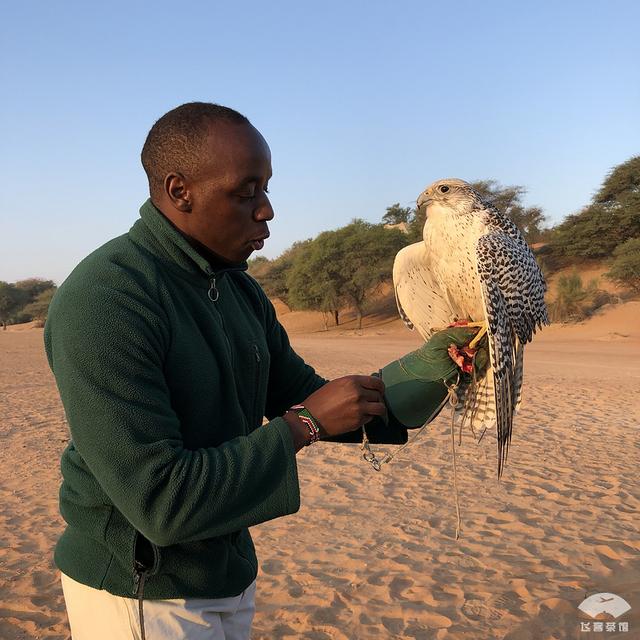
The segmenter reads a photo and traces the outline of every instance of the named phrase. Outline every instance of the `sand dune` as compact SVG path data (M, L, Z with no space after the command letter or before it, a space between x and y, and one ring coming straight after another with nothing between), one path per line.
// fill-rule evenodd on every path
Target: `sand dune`
M546 329L527 351L524 400L502 482L495 481L495 439L487 435L478 446L467 433L458 452L462 537L456 542L449 425L442 415L402 454L377 474L361 459L358 445L318 444L298 456L303 506L298 514L255 527L254 533L261 563L254 640L279 638L332 639L404 638L542 640L549 638L640 638L640 492L638 488L640 401L640 303L634 302L610 309L583 325ZM41 349L42 331L0 332L1 483L0 638L68 638L63 602L50 551L63 525L57 511L58 458L68 438L63 413ZM396 323L374 323L360 333L352 329L292 335L292 342L301 355L327 377L373 370L420 344L416 336ZM615 592L631 604L628 633L581 633L577 605L590 593Z

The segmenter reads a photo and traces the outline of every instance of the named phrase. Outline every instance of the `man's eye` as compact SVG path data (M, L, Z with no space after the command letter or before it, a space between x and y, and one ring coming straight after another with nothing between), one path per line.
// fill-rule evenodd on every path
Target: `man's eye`
M264 189L263 189L265 193L269 194L268 193L270 192L268 187L269 186L265 185Z

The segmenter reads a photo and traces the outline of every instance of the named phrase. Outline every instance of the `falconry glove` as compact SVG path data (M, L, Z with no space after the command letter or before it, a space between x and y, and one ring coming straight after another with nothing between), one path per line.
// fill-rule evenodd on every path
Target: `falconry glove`
M417 428L422 426L444 400L448 392L447 385L454 383L460 378L473 375L472 370L458 364L452 358L457 355L462 365L463 356L467 359L464 349L475 336L477 332L477 328L461 327L452 327L435 333L422 347L390 363L381 369L379 374L385 385L384 399L390 414L406 428ZM486 367L488 360L486 340L481 340L474 355L472 366L477 371L483 371Z

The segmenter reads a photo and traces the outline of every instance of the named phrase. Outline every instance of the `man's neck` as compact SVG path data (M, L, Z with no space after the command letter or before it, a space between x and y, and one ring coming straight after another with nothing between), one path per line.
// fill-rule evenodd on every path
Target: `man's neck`
M183 236L196 252L208 262L214 271L233 268L246 267L246 262L236 263L229 261L213 251L199 241L192 237L175 225L175 223L166 216L157 205L153 204L156 208L178 233Z

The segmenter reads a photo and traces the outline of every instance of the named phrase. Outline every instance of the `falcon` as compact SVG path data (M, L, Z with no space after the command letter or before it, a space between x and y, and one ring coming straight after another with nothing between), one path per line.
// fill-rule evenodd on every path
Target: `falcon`
M524 345L531 341L536 330L549 323L544 297L547 285L531 251L517 227L465 181L458 179L443 179L435 182L422 192L417 201L418 208L427 210L422 241L405 247L396 256L393 268L393 280L399 314L409 327L417 330L426 341L437 331L449 326L467 324L481 328L466 352L472 354L485 335L489 351L489 361L484 371L474 373L472 381L464 376L459 384L455 420L462 426L468 421L475 436L475 427L496 429L498 450L498 479L502 473L507 457L514 415L520 404L523 370Z

